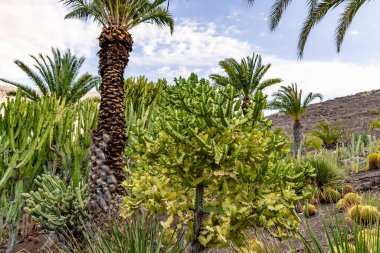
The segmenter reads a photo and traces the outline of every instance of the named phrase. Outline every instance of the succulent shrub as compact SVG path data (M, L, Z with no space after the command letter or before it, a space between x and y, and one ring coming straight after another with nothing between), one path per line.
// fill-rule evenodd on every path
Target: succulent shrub
M207 81L192 74L189 79L175 79L176 85L167 88L164 100L151 129L137 129L131 134L132 144L128 154L132 158L127 168L128 176L125 185L129 194L124 200L123 215L129 217L142 208L146 209L152 214L158 213L169 218L161 224L166 228L176 224L187 227L188 240L193 242L191 247L226 247L230 241L241 240L244 231L251 228L264 227L275 236L284 238L299 225L299 220L294 211L294 201L305 199L306 191L297 194L296 189L307 189L307 178L314 172L307 166L296 171L294 162L286 157L289 147L283 136L270 130L270 121L263 118L261 109L263 105L258 100L254 100L243 116L239 100L240 94L232 87L228 86L223 88L211 86Z
M310 154L304 158L301 162L309 164L313 168L315 172L314 183L317 189L315 196L316 200L318 201L325 202L323 201L331 202L331 201L335 202L339 200L340 196L338 197L339 193L336 189L342 189L346 173L346 168L338 163L335 157L329 154L327 151L322 151L324 152Z
M346 208L344 204L344 200L342 199L340 199L337 203L336 205L336 209L341 212L343 212L345 209Z
M24 210L32 216L32 218L39 222L44 229L55 232L60 239L63 239L70 235L81 236L83 231L83 226L85 223L87 216L85 201L88 193L86 184L75 186L72 182L68 185L61 179L57 176L45 175L35 177L35 182L38 187L38 189L29 193L24 193L23 196L26 200L26 206Z

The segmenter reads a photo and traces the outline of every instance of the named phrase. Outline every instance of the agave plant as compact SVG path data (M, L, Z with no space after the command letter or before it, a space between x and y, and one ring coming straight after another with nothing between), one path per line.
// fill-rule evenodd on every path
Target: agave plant
M20 89L23 96L35 101L43 97L49 97L53 95L64 98L71 102L76 102L92 89L96 87L99 82L99 78L86 73L79 75L80 70L85 60L85 57L78 57L72 54L70 50L68 50L63 54L57 49L53 48L51 49L53 57L46 55L31 56L35 63L35 70L19 60L15 60L15 64L23 71L38 89L37 91L27 85L0 78L0 81L14 86Z

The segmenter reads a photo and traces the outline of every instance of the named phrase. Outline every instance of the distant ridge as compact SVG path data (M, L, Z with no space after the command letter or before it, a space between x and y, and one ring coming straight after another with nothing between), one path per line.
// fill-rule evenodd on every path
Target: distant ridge
M340 124L346 129L353 133L363 133L368 131L370 125L377 117L380 113L380 89L378 90L374 90L358 93L357 94L343 97L339 97L334 99L310 105L306 111L301 121L301 122L304 127L304 133L306 133L313 129L316 123L326 120L332 123ZM272 120L274 127L283 129L288 135L292 136L293 130L293 121L281 113L276 113L267 117ZM380 131L375 131L371 133L380 138Z

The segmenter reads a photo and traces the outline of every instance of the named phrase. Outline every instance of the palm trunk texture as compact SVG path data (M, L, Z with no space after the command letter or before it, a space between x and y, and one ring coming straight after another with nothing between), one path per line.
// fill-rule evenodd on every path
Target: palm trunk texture
M113 26L108 28L104 28L101 33L99 39L100 50L99 53L99 73L102 79L100 88L101 96L100 108L97 129L92 132L92 142L90 150L89 193L89 197L87 206L90 218L94 221L100 222L104 219L108 219L119 213L119 207L125 195L125 190L122 184L125 178L123 171L124 163L124 152L126 140L126 128L124 110L124 71L127 65L133 42L132 38L127 29L119 26Z
M294 155L297 156L299 151L300 146L302 141L302 129L303 127L298 119L294 123L293 129L294 141Z

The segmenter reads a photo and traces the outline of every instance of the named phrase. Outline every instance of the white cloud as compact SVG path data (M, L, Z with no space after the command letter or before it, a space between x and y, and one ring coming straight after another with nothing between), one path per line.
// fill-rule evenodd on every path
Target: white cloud
M351 36L355 36L359 35L359 31L353 30L355 31L350 31L348 34Z
M149 25L143 25L137 28L132 33L134 37L135 45L142 48L142 54L136 54L132 53L130 61L137 65L145 65L166 64L188 66L210 66L227 57L243 57L250 54L255 50L259 50L258 48L248 43L223 34L223 32L219 32L215 23L209 23L203 24L186 19L178 22L173 35L170 35L168 29L164 30L156 29Z
M13 62L14 59L19 59L31 64L28 55L35 55L39 53L50 53L50 47L57 47L63 50L67 48L72 48L75 52L82 56L91 56L96 52L97 44L97 39L100 29L94 24L87 24L78 20L64 20L65 10L60 2L53 0L8 0L6 1L0 1L0 49L0 77L5 77L12 80L19 80L23 78L22 73Z
M212 73L223 73L218 66L219 61L227 57L233 57L238 59L262 50L253 44L239 39L226 32L225 24L205 23L196 22L189 19L177 21L175 32L171 37L167 29L161 30L145 24L133 31L135 51L132 52L130 64L134 73L147 75L149 77L166 77L171 81L174 76L188 76L190 72L195 72L202 76L207 76ZM65 11L57 0L12 0L4 1L0 0L0 77L5 77L12 80L25 81L23 74L13 63L14 58L30 62L27 55L40 53L49 53L50 47L71 48L77 53L91 58L95 55L98 47L97 39L100 29L96 25L75 20L64 20ZM267 53L262 55L264 63L272 63L272 68L266 77L282 77L285 85L295 81L306 91L321 92L328 98L345 95L367 90L378 88L378 73L380 69L380 64L376 62L370 65L351 64L338 61L299 61L285 60ZM239 17L238 11L231 11L231 16ZM267 93L272 93L275 89L271 89Z

